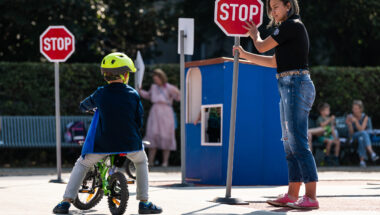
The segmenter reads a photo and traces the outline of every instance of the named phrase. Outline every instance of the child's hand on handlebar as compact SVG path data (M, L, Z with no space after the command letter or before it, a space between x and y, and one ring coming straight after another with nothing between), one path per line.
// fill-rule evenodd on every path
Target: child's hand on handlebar
M94 114L97 109L98 108L95 108L91 110L86 110L86 113L89 113Z

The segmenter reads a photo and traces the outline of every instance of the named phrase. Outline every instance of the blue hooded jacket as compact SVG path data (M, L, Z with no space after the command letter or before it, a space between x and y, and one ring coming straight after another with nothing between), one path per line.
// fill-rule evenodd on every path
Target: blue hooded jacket
M143 150L142 138L141 135L140 130L142 126L143 114L143 109L139 95L136 90L129 86L121 83L113 83L100 87L91 95L81 102L80 107L82 111L97 109L95 113L88 132L82 151L82 157L89 153L100 154L110 154L129 153Z

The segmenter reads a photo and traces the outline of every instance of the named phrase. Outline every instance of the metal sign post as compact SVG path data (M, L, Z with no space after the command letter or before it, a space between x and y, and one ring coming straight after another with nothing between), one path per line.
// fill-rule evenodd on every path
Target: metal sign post
M185 70L185 66L184 45L184 40L186 36L184 30L181 30L180 33L180 78L181 84L180 88L181 94L181 115L181 121L180 119L181 127L181 174L181 182L182 184L186 184L185 180L186 166L186 159L185 146L186 148L185 139L186 141L185 134L185 101L184 103L185 95L185 81L184 76Z
M245 205L250 204L247 202L245 202L238 198L231 198L232 179L233 173L234 148L235 140L236 117L237 95L238 86L239 64L239 52L236 50L234 53L233 77L232 95L231 102L230 130L229 139L228 164L227 171L226 188L226 192L225 197L219 197L213 200L215 202L224 204ZM240 37L235 37L235 46L240 46Z
M56 180L52 180L49 182L58 183L64 183L64 182L61 177L62 168L61 167L61 131L60 112L60 99L59 80L59 62L54 62L55 82L55 105L56 125L56 141L57 147L56 147L57 167L57 178Z
M61 175L62 170L61 167L61 132L60 109L60 104L59 81L59 62L64 62L74 53L75 49L75 38L73 34L64 26L49 26L40 36L40 51L50 62L54 62L55 82L55 105L56 127L56 147L57 169L57 179L50 180L50 182L57 183L66 183L62 180Z
M214 21L227 36L235 36L235 46L240 46L240 37L247 37L249 34L248 30L244 27L247 21L253 21L258 27L262 24L264 3L260 0L215 0L215 6ZM236 49L234 53L233 80L231 104L231 109L230 128L228 162L226 186L226 193L225 198L215 198L214 202L226 204L249 204L237 198L231 198L232 179L233 171L234 148L235 140L236 109L237 101L237 97L239 65L239 53Z
M179 18L178 35L178 54L180 54L180 84L181 100L180 109L181 109L180 113L181 141L181 183L177 186L191 186L191 184L186 183L186 138L185 123L186 115L185 102L186 98L185 93L185 55L192 55L194 47L194 18Z

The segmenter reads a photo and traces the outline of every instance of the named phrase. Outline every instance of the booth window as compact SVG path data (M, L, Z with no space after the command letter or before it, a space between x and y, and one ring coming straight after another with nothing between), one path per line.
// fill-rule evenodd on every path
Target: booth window
M223 119L223 105L221 104L218 104L214 105L202 105L201 112L201 119L202 123L201 130L201 145L208 146L220 146L222 145L222 141Z
M186 92L186 123L192 123L197 119L198 119L201 112L202 98L202 78L200 69L197 67L195 68L190 68L187 74L186 81L186 87L187 85Z

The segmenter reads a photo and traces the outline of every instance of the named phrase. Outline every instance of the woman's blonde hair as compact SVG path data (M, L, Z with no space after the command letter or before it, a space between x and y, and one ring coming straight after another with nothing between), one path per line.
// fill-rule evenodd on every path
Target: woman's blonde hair
M360 100L354 100L353 102L353 106L354 105L360 106L359 107L363 112L364 110L364 105L362 101Z
M298 5L298 0L279 0L285 5L288 3L290 3L291 7L288 13L287 17L290 17L294 15L299 15L300 11L299 4ZM271 15L272 9L270 5L270 1L272 0L267 0L266 3L267 10L267 14L270 20L270 22L267 27L269 28L277 25L273 16Z
M165 73L162 69L158 68L153 70L153 75L151 76L157 76L161 81L164 86L167 82L167 77Z

